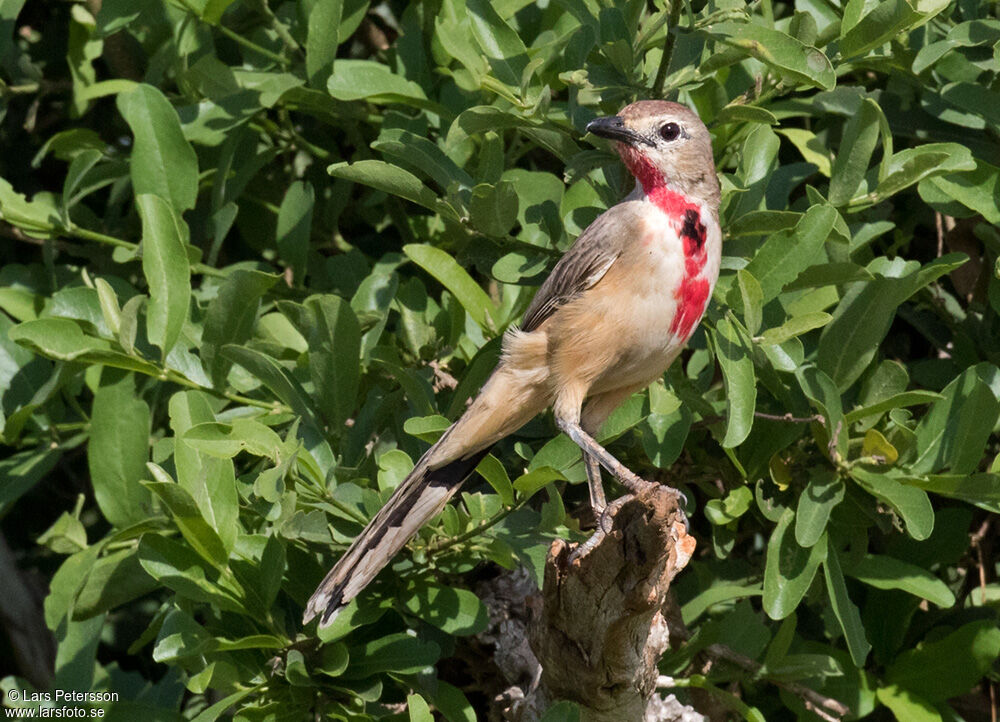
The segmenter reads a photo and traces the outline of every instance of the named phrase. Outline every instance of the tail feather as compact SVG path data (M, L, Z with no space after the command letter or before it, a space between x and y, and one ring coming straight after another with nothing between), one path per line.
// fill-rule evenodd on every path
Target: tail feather
M378 573L424 524L442 510L445 505L488 452L489 447L431 470L427 461L433 447L400 485L387 503L369 523L327 575L309 600L303 619L304 624L320 614L320 627L328 626L345 605L370 583Z
M519 353L497 368L468 409L421 458L384 506L369 523L327 575L309 601L304 616L304 624L319 614L321 627L330 624L338 612L361 591L423 525L438 513L497 441L517 429L546 407L549 401L537 369L544 346L526 335L514 337L509 348L505 344L505 353Z

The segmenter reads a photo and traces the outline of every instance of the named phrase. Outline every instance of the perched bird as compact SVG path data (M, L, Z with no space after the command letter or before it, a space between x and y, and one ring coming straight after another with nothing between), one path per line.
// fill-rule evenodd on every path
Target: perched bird
M587 131L614 141L622 160L636 180L634 192L598 217L575 241L537 292L520 326L505 333L501 361L467 410L419 460L414 468L327 575L308 602L303 623L320 614L320 626L327 626L344 606L359 593L425 523L439 513L495 442L510 434L551 405L558 428L581 447L585 459L592 507L597 514L607 507L599 473L602 465L631 491L645 484L593 439L614 408L661 376L688 340L702 316L718 276L721 256L721 231L718 216L720 193L708 130L696 114L683 105L665 101L639 101L624 108L618 116L598 118L588 124Z

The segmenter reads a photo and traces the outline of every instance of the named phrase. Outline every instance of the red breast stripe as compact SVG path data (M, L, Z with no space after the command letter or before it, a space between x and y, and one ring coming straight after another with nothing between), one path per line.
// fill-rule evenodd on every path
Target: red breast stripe
M699 277L707 257L705 246L707 229L701 219L700 207L684 195L670 188L662 175L650 161L627 145L620 144L621 154L630 171L641 184L648 199L669 217L684 245L685 261L685 275L675 293L679 305L670 327L671 332L685 339L689 336L703 313L708 300L710 289L708 281Z

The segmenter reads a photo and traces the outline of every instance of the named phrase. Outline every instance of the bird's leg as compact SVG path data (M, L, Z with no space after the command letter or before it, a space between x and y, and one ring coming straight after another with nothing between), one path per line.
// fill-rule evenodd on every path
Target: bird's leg
M592 438L596 437L601 427L613 411L638 388L628 386L599 394L589 399L580 416L579 423L582 430ZM583 454L587 475L591 506L596 522L601 523L606 518L609 509L601 481L601 466L599 460L584 449Z
M571 564L585 557L600 544L611 530L611 521L625 503L634 498L634 494L627 494L616 499L606 506L603 512L597 516L597 527L595 531L586 541L578 545L570 554L567 561Z
M586 469L590 499L590 504L596 520L600 520L607 507L607 503L601 480L601 468L598 460L584 451L584 460Z
M592 437L584 431L579 422L561 417L557 415L556 420L557 427L574 441L590 459L595 460L617 478L633 494L657 486L651 482L645 481L627 468L613 456ZM590 480L590 466L588 462L588 480ZM602 489L600 496L604 497Z

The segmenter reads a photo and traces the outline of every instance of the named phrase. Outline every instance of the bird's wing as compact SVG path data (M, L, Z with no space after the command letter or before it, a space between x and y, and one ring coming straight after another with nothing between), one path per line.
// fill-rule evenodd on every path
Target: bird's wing
M636 213L632 203L624 202L613 207L598 217L578 238L557 264L539 289L526 312L520 328L525 332L532 332L560 308L597 284L605 275L621 254L624 246L635 227Z

